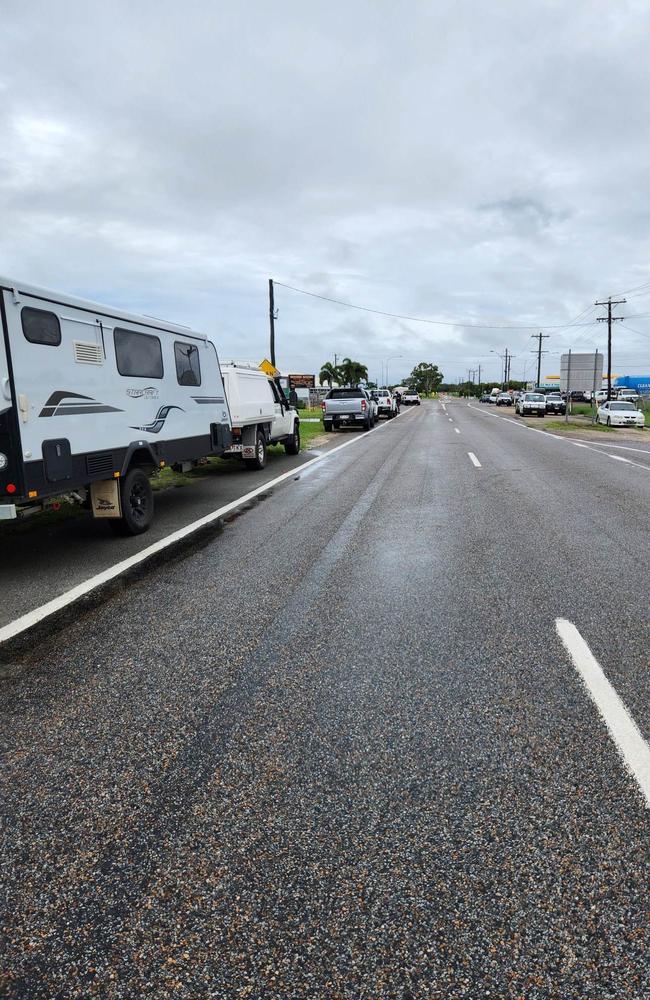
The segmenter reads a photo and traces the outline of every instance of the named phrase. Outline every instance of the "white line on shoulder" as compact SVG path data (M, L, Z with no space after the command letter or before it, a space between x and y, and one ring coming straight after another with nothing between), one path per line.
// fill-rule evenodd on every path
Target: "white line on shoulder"
M605 723L623 761L638 785L645 799L646 807L650 807L650 749L625 705L608 679L575 625L566 619L557 618L556 629L586 687L589 694Z
M475 467L480 468L482 467L480 462L474 453L468 451L468 455L471 461Z

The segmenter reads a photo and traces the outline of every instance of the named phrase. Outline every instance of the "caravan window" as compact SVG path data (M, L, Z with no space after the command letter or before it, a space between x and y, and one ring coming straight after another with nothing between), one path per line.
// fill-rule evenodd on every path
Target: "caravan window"
M31 343L52 346L59 346L61 342L61 330L58 317L51 312L24 306L21 312L21 320L23 332L26 339Z
M201 386L201 379L199 353L197 346L182 342L176 342L174 346L177 377L178 383L182 386Z
M157 337L115 327L114 334L114 341L117 367L120 374L124 376L128 376L163 379L163 366L161 346L160 341Z

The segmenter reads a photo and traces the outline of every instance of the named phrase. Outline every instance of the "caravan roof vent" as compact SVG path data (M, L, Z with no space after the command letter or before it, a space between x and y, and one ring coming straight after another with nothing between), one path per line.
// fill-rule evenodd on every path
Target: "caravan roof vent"
M104 358L102 345L95 343L74 341L74 349L75 359L77 363L94 364L99 365L103 364Z

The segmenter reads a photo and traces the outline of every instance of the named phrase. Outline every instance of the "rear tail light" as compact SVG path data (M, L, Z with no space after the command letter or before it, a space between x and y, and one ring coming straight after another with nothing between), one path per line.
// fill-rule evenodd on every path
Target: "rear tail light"
M321 408L325 413L326 407L325 401L322 401L321 404Z
M367 407L367 404L365 400L362 400L361 405L362 412L363 411L365 411Z

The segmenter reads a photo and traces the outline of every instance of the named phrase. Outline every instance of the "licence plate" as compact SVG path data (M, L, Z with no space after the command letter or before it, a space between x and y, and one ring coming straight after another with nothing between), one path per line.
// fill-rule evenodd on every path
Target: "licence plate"
M347 415L340 415L339 418L340 420L345 421L349 419L349 415L345 414Z

